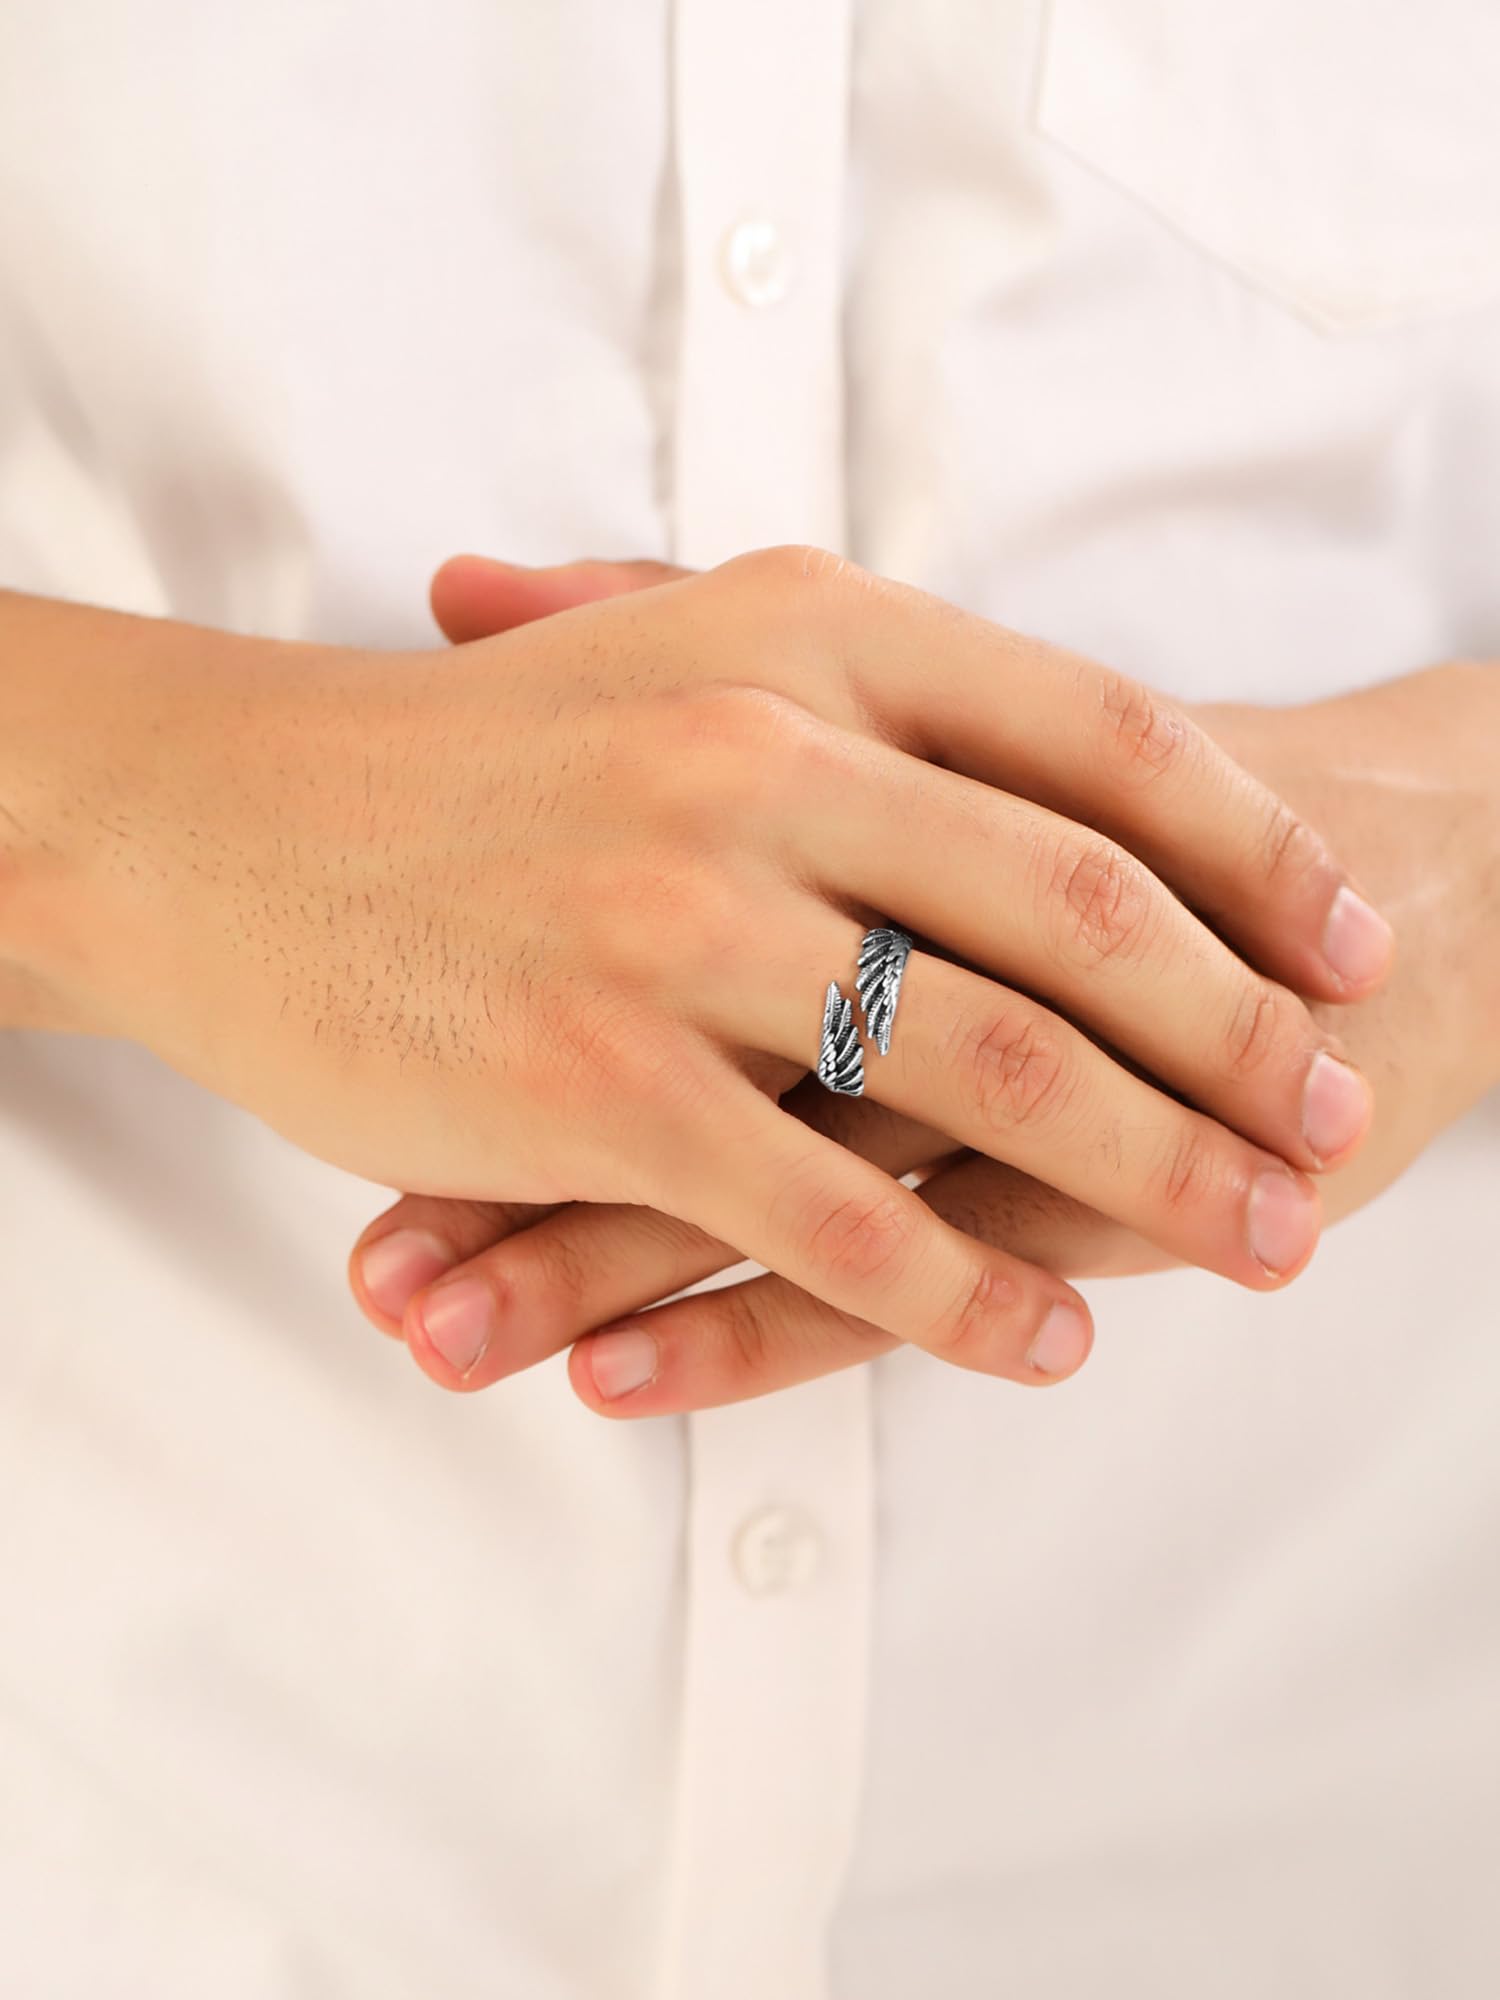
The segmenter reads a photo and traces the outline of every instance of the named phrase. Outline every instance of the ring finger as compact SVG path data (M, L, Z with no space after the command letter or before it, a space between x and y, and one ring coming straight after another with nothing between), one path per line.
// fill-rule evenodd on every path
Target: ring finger
M830 775L800 809L790 858L800 878L884 911L891 920L1057 1006L1204 1110L1301 1168L1320 1171L1350 1154L1369 1126L1369 1087L1296 995L1250 968L1131 854L1091 829L952 772L937 771L900 751L830 732L816 743Z
M913 950L905 971L889 1055L865 1049L864 1093L1113 1217L1172 1255L1256 1289L1275 1288L1297 1273L1313 1253L1320 1227L1320 1199L1309 1177L1122 1067L1072 1024L1031 998L921 950ZM722 996L724 1035L744 1039L747 1007L754 1013L756 1043L793 1060L805 1060L817 1026L818 976L851 975L861 933L826 907L807 901L795 941L788 926L784 962L764 968L753 1003L742 980Z

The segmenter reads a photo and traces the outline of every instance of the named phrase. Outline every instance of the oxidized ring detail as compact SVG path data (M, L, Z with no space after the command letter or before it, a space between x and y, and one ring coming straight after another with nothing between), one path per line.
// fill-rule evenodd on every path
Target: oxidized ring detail
M826 991L821 1041L817 1067L818 1079L830 1090L840 1094L861 1095L864 1087L863 1050L853 1018L852 1002L841 995L837 981L830 981Z
M865 1018L866 1033L882 1055L888 1055L895 1012L905 966L913 946L913 939L898 927L886 926L869 930L862 941L856 985Z
M865 932L859 954L856 990L865 1021L865 1032L882 1056L889 1053L895 1013L905 967L913 946L913 939L898 927L886 925ZM830 981L826 990L817 1072L819 1080L832 1092L857 1096L864 1091L864 1051L853 1015L853 1002L842 995L837 981Z

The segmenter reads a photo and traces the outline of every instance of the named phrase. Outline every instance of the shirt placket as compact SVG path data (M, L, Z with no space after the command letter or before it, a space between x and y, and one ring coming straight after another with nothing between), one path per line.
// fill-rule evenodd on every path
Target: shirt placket
M667 1895L661 1995L671 2000L828 2000L826 1948L830 1920L852 1846L863 1767L873 1555L873 1495L869 1370L859 1366L771 1396L690 1416L685 1656L675 1820Z
M845 535L840 245L846 158L849 0L769 0L744 8L718 0L677 0L673 42L675 139L683 264L674 447L674 536L678 561L700 568L745 549L780 541L808 541L842 551Z
M797 1388L688 1418L687 1606L677 1797L659 1993L671 2000L827 2000L827 1929L853 1840L863 1762L873 1550L871 1401L868 1369L853 1367ZM846 154L849 22L848 1L765 0L753 9L713 0L676 0L672 48L682 291L672 459L675 558L699 568L755 546L801 540L842 551L845 543L840 247ZM826 973L809 979L810 1049Z

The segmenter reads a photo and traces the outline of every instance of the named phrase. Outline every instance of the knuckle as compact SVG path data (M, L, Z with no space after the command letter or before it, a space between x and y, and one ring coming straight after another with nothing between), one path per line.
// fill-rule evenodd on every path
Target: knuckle
M667 732L671 749L704 755L725 752L737 756L778 749L786 738L794 739L812 723L811 713L783 694L755 684L724 680L687 688L668 698L673 717Z
M1074 942L1091 962L1099 963L1123 954L1138 951L1147 943L1159 906L1156 884L1141 863L1113 843L1102 838L1083 842L1065 841L1057 857L1050 889L1067 911Z
M1109 745L1116 763L1131 775L1146 779L1158 777L1175 768L1188 752L1192 732L1186 718L1151 690L1127 676L1104 669L1097 684L1099 703Z
M751 1295L753 1284L735 1286L713 1296L719 1339L716 1372L724 1385L732 1389L748 1388L762 1380L768 1363L769 1345L765 1324L757 1302Z
M789 589L801 593L810 588L836 587L858 575L857 566L831 551L813 544L792 542L758 548L733 558L723 566L724 571L738 573L753 585Z
M1161 1181L1161 1200L1166 1213L1176 1216L1188 1213L1216 1197L1220 1183L1218 1165L1213 1149L1200 1129L1192 1123L1176 1135L1165 1155Z
M1261 1072L1286 1043L1289 1007L1296 1005L1282 990L1264 981L1250 980L1239 995L1225 1036L1224 1067L1234 1080L1246 1080Z
M499 1272L507 1276L512 1285L524 1265L531 1265L526 1290L545 1297L553 1307L559 1309L562 1318L571 1321L581 1318L590 1289L589 1269L579 1245L563 1230L542 1229L523 1232L497 1261ZM511 1256L516 1260L514 1273L504 1273L504 1266Z
M848 669L844 655L850 620L858 616L862 599L886 599L904 589L834 552L811 544L791 543L751 551L722 566L727 587L746 597L745 612L764 645L768 641L775 653L784 655L790 648L807 664L820 658L835 660Z
M1327 861L1323 843L1310 827L1283 800L1275 799L1270 806L1261 845L1262 872L1274 888L1291 887L1317 870Z
M1036 1015L1019 1002L987 1014L969 1031L969 1044L961 1067L973 1080L974 1101L985 1128L1000 1131L1043 1125L1062 1109L1067 1092L1068 1066L1060 1044Z
M661 723L637 761L661 826L698 847L743 839L747 818L773 811L786 796L832 777L841 764L837 734L803 703L775 689L749 683L719 681L681 691L666 699Z
M764 665L756 668L817 707L851 718L862 717L866 706L852 637L872 600L887 600L906 589L827 549L795 542L751 551L723 565L724 587L736 596L737 628L753 637Z
M1007 1351L1013 1343L1019 1322L1020 1288L987 1260L971 1276L953 1307L930 1329L927 1344L932 1352L950 1363L992 1373L1007 1371L1015 1358Z
M860 1288L888 1276L911 1254L915 1218L910 1204L893 1189L890 1193L862 1194L811 1205L803 1217L803 1240L808 1261L818 1272Z

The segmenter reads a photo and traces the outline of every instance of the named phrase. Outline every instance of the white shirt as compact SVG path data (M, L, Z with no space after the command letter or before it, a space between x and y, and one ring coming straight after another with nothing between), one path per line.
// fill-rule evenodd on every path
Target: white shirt
M561 1359L472 1400L439 1395L345 1296L344 1252L386 1195L308 1159L130 1046L0 1037L0 1954L6 2000L991 2000L1232 2000L1491 1996L1500 1984L1499 1268L1492 1254L1500 1105L1490 1099L1272 1298L1196 1273L1092 1285L1097 1352L1076 1383L1035 1396L904 1351L789 1393L684 1419L606 1424L572 1398ZM1255 0L967 0L439 0L375 7L344 0L7 0L0 18L0 582L249 630L396 646L431 642L425 580L446 553L664 555L698 566L764 542L808 538L1187 695L1288 700L1500 646L1500 17L1488 0Z

